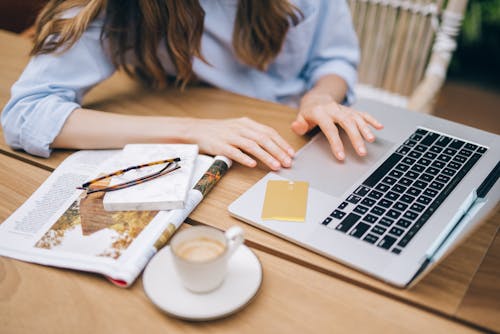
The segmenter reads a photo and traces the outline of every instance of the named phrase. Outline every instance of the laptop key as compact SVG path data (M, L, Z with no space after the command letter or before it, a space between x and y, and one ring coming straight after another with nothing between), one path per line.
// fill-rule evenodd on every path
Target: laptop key
M418 180L412 185L415 187L420 188L418 189L423 189L427 187L428 183Z
M357 238L361 238L370 227L371 226L361 222L360 222L353 228L349 234L350 235Z
M404 172L409 169L409 165L408 165L401 163L399 164L395 167L395 168L400 171Z
M402 249L400 248L393 248L391 252L398 255L401 253Z
M453 156L456 154L457 150L449 148L447 148L442 152L448 155Z
M349 213L335 228L335 229L341 232L346 233L361 217L362 216L353 213Z
M446 162L450 161L453 158L449 155L443 154L441 154L436 158L441 161Z
M393 203L393 202L388 200L384 198L382 198L378 203L378 205L385 208L389 208Z
M346 213L342 211L338 210L334 210L330 215L332 217L338 219L342 219L344 217Z
M429 204L431 202L431 198L423 195L421 196L417 199L417 202L422 204L425 205Z
M398 220L396 224L398 226L402 226L400 227L406 228L410 226L411 225L411 221L402 218Z
M368 242L372 244L373 244L380 238L372 234L368 233L363 239L363 240Z
M397 184L393 186L391 190L394 192L398 193L400 194L405 192L407 188L401 185Z
M386 235L378 242L377 246L382 248L384 249L388 249L394 244L397 239L391 236L387 235Z
M392 177L388 176L386 177L381 181L387 184L391 185L395 183L396 183L397 179L396 179Z
M387 212L387 217L391 218L392 219L397 219L401 214L401 212L394 210L393 211L392 209Z
M394 206L394 208L398 210L403 211L408 207L408 205L401 202L397 202Z
M415 197L413 196L409 196L411 195L404 194L400 199L401 201L405 203L410 204L415 200Z
M374 199L380 199L382 197L383 193L380 192L375 190L373 190L367 195L370 197Z
M331 217L327 217L327 219L326 217L322 223L324 225L328 225L332 220L332 218Z
M365 221L371 224L372 224L377 221L378 217L375 216L371 214L367 214L363 219L363 221Z
M402 145L395 151L398 153L403 154L401 155L405 155L412 149L408 146Z
M458 139L453 139L449 145L449 147L457 150L461 148L465 142Z
M390 186L383 183L380 183L374 188L380 191L385 192L390 188Z
M421 179L422 181L429 182L434 178L432 175L425 173L424 173L418 178Z
M351 194L346 200L346 201L351 203L353 204L357 204L361 199L361 197L354 195Z
M409 191L407 193L413 196L418 196L421 192L423 190L413 187L411 187L411 188L407 190Z
M449 162L447 167L453 169L460 169L462 165L461 163L457 163L457 162L452 161L450 162Z
M427 147L422 145L418 145L413 149L416 151L420 153L424 153L427 149Z
M370 188L362 185L361 186L357 188L357 190L353 193L357 195L358 195L362 197L366 195L370 190Z
M413 151L409 153L408 156L409 156L416 159L420 158L422 155L423 154L415 151Z
M453 161L455 161L459 163L463 163L467 161L467 158L463 156L460 155L456 155L453 159Z
M375 225L375 227L374 225L370 232L381 235L385 233L387 229L379 225Z
M424 135L428 133L428 131L422 128L417 128L417 131L416 129L415 133L423 136Z
M394 192L390 191L384 196L384 197L388 199L389 200L390 200L394 201L398 199L400 195Z
M389 176L396 178L398 178L402 176L404 174L400 171L396 170L392 170L389 174Z
M450 177L445 175L444 175L441 174L436 177L436 180L440 182L447 183L450 179Z
M436 158L437 154L432 152L428 152L430 151L426 152L424 155L424 158L430 159L432 160Z
M480 146L477 150L478 153L483 154L487 151L487 148L486 147L482 147Z
M432 162L431 166L434 167L441 169L445 167L446 163L442 161L436 160Z
M405 218L411 220L415 220L418 216L419 214L415 212L411 211L406 211L403 216Z
M404 230L400 228L396 227L392 227L389 231L390 234L394 235L399 237L400 236L404 233Z
M338 207L339 210L341 210L345 209L348 205L348 203L346 202L342 202Z
M438 193L438 191L434 189L428 188L424 191L423 195L428 196L432 198L436 196Z
M425 170L425 166L419 165L420 164L416 164L411 167L411 170L415 171L419 173L423 172Z
M476 150L476 149L478 146L474 144L470 143L466 143L466 144L464 148L472 151Z
M394 222L394 220L384 217L383 216L379 222L379 225L382 225L387 227L391 226Z
M408 186L412 184L413 182L413 180L406 177L404 177L400 179L398 183L399 184L404 186Z
M358 205L353 211L360 214L365 214L368 210L368 208L364 206L360 205Z
M435 145L440 145L438 146L444 147L448 145L448 144L451 140L451 138L443 135L441 135L435 143Z
M432 132L431 132L427 134L424 139L420 142L421 144L429 146L437 140L440 135L436 133Z
M384 214L386 210L378 206L376 206L372 208L370 212L374 214L375 215L380 216Z
M410 209L417 212L422 212L425 208L426 207L418 203L415 203L411 205Z
M367 197L365 198L361 201L361 203L362 205L370 207L374 205L376 202L375 200Z
M444 184L436 181L434 181L428 186L431 188L438 190L442 189L444 186Z
M442 173L447 176L451 176L450 177L454 176L454 175L456 171L452 169L446 168L444 169L443 169Z
M443 148L438 146L432 146L429 151L433 152L434 153L440 153L442 152Z

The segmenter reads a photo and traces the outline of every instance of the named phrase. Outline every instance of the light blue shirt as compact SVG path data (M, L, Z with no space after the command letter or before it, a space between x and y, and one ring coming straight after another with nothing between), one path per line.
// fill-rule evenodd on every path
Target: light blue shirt
M347 82L349 89L346 99L347 105L353 100L353 89L357 76L356 68L359 61L359 49L346 0L294 0L305 16L298 25L290 28L281 51L265 73L242 63L235 58L232 46L232 33L238 0L200 0L205 12L204 30L201 51L208 64L196 58L193 61L193 71L200 80L222 89L264 100L295 105L303 94L312 87L320 77L330 74L337 74ZM19 79L12 87L10 100L2 112L1 119L6 142L15 149L22 149L31 154L48 157L51 151L50 146L73 110L79 108L84 94L95 85L112 75L116 69L112 64L106 50L106 40L101 44L100 37L103 21L102 17L92 22L77 43L65 53L59 54L39 55L32 58ZM168 75L175 76L175 70L163 44L157 52Z

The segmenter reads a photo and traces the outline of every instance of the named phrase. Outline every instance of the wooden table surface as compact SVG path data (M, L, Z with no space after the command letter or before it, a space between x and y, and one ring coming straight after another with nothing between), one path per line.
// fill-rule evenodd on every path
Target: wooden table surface
M166 321L179 330L192 331L200 327L217 331L224 329L251 329L246 325L255 325L266 319L264 315L245 316L258 304L258 313L268 310L268 326L265 330L294 328L298 331L319 331L337 327L341 329L388 329L410 331L421 331L433 324L440 324L433 331L450 330L450 324L461 330L478 329L500 331L500 238L498 232L500 217L498 210L464 243L418 284L410 290L396 289L358 272L230 217L226 207L267 172L264 168L249 169L235 163L230 171L191 215L187 222L191 224L206 224L226 230L231 225L239 225L245 230L248 245L252 247L262 261L265 275L263 287L257 298L242 312L223 321L194 325L171 319L155 312L159 327ZM189 88L184 94L174 90L149 93L121 74L117 74L92 90L83 101L86 106L112 112L151 115L167 115L218 118L248 116L274 127L296 148L301 147L309 138L296 136L288 127L296 111L283 106L248 98L206 87ZM81 285L85 285L116 298L116 305L131 303L128 299L118 303L119 299L131 293L133 301L142 302L138 318L148 319L142 312L154 311L147 301L139 281L127 292L118 291L99 278L91 275L42 267L2 258L0 273L0 295L2 324L8 324L13 331L17 325L8 321L9 317L23 318L25 314L21 305L27 301L24 291L10 297L12 286L20 284L22 270L29 271L33 294L39 280L52 284L52 276L70 277ZM8 148L1 136L0 149L2 163L1 204L0 211L2 221L29 196L48 175L71 151L55 151L50 159L37 158ZM29 42L13 34L0 32L0 109L8 101L10 87L26 65ZM52 286L67 286L68 290L55 292L61 300L64 295L72 300L67 306L83 308L84 312L102 312L111 315L111 311L101 311L109 301L99 304L95 310L87 310L91 297L64 282ZM51 320L31 316L18 329L28 330L44 321L57 323L63 315L54 315ZM380 309L369 310L371 297ZM26 169L32 178L25 182L24 174L18 174ZM48 288L44 286L38 297L44 299ZM12 181L28 183L19 189ZM337 308L350 309L353 314L345 314ZM362 321L358 313L365 314L370 321ZM398 319L398 313L408 314L411 321L402 316ZM85 301L79 306L74 294ZM305 315L303 324L295 323ZM268 281L277 283L274 291L271 285ZM295 322L285 317L293 315ZM9 170L11 164L20 166ZM18 176L12 178L7 170ZM406 324L396 324L403 319ZM68 326L72 321L64 319ZM228 325L236 321L237 325Z

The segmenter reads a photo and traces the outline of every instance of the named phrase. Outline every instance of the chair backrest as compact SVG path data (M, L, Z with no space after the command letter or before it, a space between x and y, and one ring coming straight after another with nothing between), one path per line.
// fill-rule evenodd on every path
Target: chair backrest
M446 76L446 72L453 52L456 47L455 39L460 29L467 0L429 0L348 0L353 18L354 25L359 39L362 55L359 71L359 83L357 91L359 97L373 99L423 112L432 112L434 102Z

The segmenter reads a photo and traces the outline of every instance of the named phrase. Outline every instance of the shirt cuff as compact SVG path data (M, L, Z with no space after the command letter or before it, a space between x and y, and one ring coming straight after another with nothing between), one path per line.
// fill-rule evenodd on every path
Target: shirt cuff
M59 102L56 108L49 106L41 108L47 110L39 117L32 117L33 121L28 121L22 129L20 139L21 145L25 151L31 154L47 158L48 158L53 150L49 147L60 132L70 114L76 109L81 107L79 104L72 102L67 102L63 103Z

